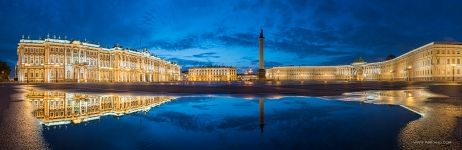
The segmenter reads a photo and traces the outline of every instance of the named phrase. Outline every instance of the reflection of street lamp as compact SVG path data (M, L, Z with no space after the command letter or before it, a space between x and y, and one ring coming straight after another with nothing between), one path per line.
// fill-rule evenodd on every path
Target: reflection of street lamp
M26 70L25 68L25 73L26 83L29 83L29 78L28 73L29 73L27 68Z
M57 84L58 80L58 69L59 65L57 63L55 66L55 81Z
M393 70L388 71L390 72L391 76L391 80L393 81L394 80L393 71Z
M454 78L455 74L455 67L456 65L455 64L451 64L452 68L452 80L454 83L455 80L455 76Z

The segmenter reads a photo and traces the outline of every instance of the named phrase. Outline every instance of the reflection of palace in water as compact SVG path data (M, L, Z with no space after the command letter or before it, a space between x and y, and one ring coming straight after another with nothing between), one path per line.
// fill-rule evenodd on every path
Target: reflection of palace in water
M139 111L147 111L151 108L157 106L175 99L174 97L162 96L130 96L108 95L92 95L51 91L29 90L26 94L26 99L31 102L34 108L33 114L40 122L40 123L48 126L73 123L78 123L98 119L99 117L108 115L119 116Z

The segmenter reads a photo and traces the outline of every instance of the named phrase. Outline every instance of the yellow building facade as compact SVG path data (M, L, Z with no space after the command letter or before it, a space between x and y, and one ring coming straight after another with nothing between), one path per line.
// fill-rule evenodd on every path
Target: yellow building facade
M268 79L277 80L337 80L380 81L462 81L462 76L461 71L462 67L461 63L462 55L462 43L448 42L433 42L420 47L419 47L393 59L385 61L372 63L367 63L362 60L358 60L350 65L332 66L297 66L275 67L268 69L266 76Z
M122 48L118 45L112 48L103 48L98 45L75 40L73 41L47 38L42 40L21 39L18 45L17 52L18 56L17 69L17 75L19 82L41 82L45 83L58 82L157 82L176 81L180 80L180 66L176 64L151 55L146 49L142 52L134 51Z
M188 76L187 74L188 81L233 81L237 80L237 74L236 69L235 67L217 66L206 66L202 67L193 67L188 69Z
M99 119L100 117L109 115L116 116L120 116L131 113L141 111L147 112L152 108L175 99L175 97L163 96L138 96L106 95L92 95L73 93L68 93L52 91L44 91L32 89L26 92L25 97L33 106L33 115L38 119L41 124L48 126L66 124L74 123L75 124L92 120Z

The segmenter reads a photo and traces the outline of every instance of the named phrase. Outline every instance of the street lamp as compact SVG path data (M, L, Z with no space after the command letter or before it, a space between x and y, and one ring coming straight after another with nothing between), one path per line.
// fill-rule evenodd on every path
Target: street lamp
M407 70L408 76L408 81L411 81L411 74L410 70L412 69L412 66L408 66L406 70Z
M452 80L454 83L455 79L455 67L456 65L455 64L451 64L452 68Z

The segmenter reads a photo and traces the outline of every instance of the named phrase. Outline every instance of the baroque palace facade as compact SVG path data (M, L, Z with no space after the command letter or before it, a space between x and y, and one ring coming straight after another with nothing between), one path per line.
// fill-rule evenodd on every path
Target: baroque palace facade
M393 59L385 61L372 63L367 63L360 58L350 65L330 66L297 66L275 67L268 69L266 76L268 79L277 80L336 80L381 81L379 80L388 81L462 81L462 76L461 71L462 67L461 63L462 55L462 43L450 42L432 42L408 52Z
M237 74L236 69L235 67L223 66L203 66L199 67L192 67L188 69L188 76L187 74L188 81L233 81L237 80Z
M138 52L122 48L118 45L112 48L103 48L99 45L73 40L74 41L47 38L42 40L21 39L18 44L17 55L18 53L17 71L17 75L19 82L43 82L47 83L54 82L155 82L176 81L180 80L180 66L176 64L151 55L146 49L142 52Z

